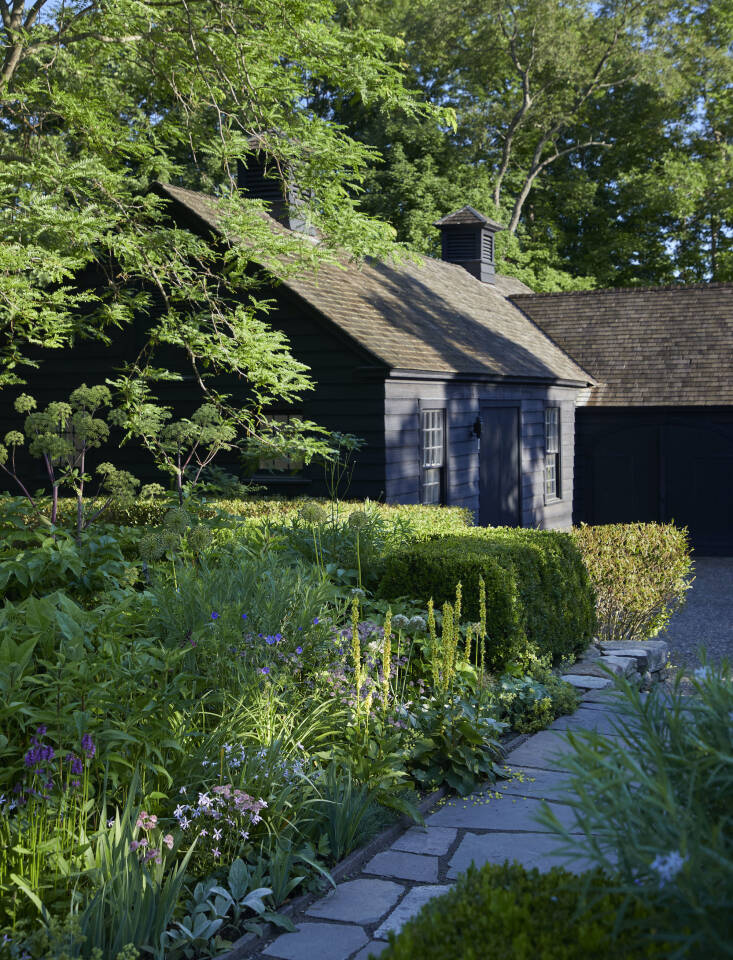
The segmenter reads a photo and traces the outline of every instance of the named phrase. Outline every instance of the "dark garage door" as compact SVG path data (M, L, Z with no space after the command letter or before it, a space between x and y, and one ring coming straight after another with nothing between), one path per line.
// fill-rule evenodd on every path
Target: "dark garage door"
M687 412L582 410L577 410L575 520L596 523L639 521L673 521L688 527L693 545L699 554L733 555L733 418L729 415L698 411Z

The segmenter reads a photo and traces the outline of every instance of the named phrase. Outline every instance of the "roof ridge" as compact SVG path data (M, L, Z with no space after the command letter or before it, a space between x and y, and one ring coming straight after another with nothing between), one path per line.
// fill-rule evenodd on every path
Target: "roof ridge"
M650 286L634 286L598 288L583 290L553 291L544 292L538 291L527 294L516 294L509 296L512 300L520 298L527 299L532 298L551 297L590 296L591 295L625 293L671 291L679 292L683 291L706 290L713 288L733 288L733 281L712 281L691 284L673 283Z

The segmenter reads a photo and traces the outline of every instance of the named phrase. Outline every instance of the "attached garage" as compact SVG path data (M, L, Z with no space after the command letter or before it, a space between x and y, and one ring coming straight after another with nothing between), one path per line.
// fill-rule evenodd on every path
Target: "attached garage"
M516 296L512 300L599 382L581 396L576 414L575 481L573 512L574 522L672 521L689 528L693 546L700 555L733 555L733 284L705 285Z

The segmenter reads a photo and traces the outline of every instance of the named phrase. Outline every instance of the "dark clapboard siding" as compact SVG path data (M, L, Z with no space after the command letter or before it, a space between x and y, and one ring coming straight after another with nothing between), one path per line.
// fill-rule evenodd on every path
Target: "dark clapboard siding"
M729 407L655 407L627 409L610 407L581 407L576 410L576 488L574 516L576 522L599 523L643 521L671 521L688 527L693 546L700 555L733 555L733 498L730 493L733 474L733 410Z
M520 413L520 516L522 526L564 528L570 526L573 486L573 446L575 389L556 387L467 382L458 380L418 379L394 376L385 382L385 418L386 497L389 502L420 502L420 456L419 407L443 407L446 412L447 438L447 504L468 507L478 518L479 508L479 443L472 431L482 405L518 406ZM544 504L544 408L548 403L561 406L561 500L552 504Z
M271 322L287 335L293 355L310 368L310 374L316 385L314 390L305 392L296 407L298 414L330 430L352 434L364 441L364 446L354 455L354 468L350 486L340 488L339 495L357 498L385 499L384 403L383 374L374 368L375 358L363 350L311 307L286 289L278 288L276 292L277 308L271 315ZM313 465L303 470L308 483L299 488L288 485L289 492L301 492L319 496L328 494L322 467ZM268 483L273 492L281 488L276 480Z
M384 400L383 379L367 369L375 360L338 333L334 327L286 291L279 288L270 291L270 296L277 301L277 309L268 314L268 321L289 336L293 355L311 368L311 376L317 385L315 390L304 392L302 402L278 410L296 413L329 429L358 435L366 444L356 455L356 464L348 494L352 497L384 497ZM105 382L122 363L134 359L143 343L143 329L127 329L115 336L110 346L82 340L71 350L38 352L42 367L28 372L28 386L3 392L3 402L0 406L0 436L23 425L11 406L18 393L29 392L38 399L40 408L52 400L67 400L69 393L83 382L89 385ZM118 449L119 435L113 435L115 443L92 454L92 467L107 459L131 471L144 482L166 479L156 473L151 456L135 442ZM164 404L172 406L177 416L189 416L204 398L189 374L182 383L156 385L155 390ZM267 485L272 491L289 495L304 493L319 495L327 493L322 466L311 465L298 477L269 478ZM40 463L21 453L18 459L20 477L28 479L31 490L45 485L46 477ZM247 403L247 392L235 379L223 377L216 381L217 388ZM235 474L243 472L237 455L221 455L215 462ZM179 353L172 351L161 359L181 372L186 370ZM0 470L0 488L17 492L12 482Z

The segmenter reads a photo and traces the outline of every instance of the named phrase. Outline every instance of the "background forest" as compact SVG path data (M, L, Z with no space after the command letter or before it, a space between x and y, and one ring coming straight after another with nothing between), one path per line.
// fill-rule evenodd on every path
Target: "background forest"
M455 110L456 130L393 115L389 119L328 94L323 101L356 138L378 148L384 159L370 168L363 207L396 226L400 239L433 254L439 244L431 222L466 203L509 226L496 245L502 270L542 290L733 279L731 256L733 96L733 6L728 0L695 2L548 0L382 0L344 5L341 15L350 25L368 21L405 42L399 54L411 82L428 102Z

